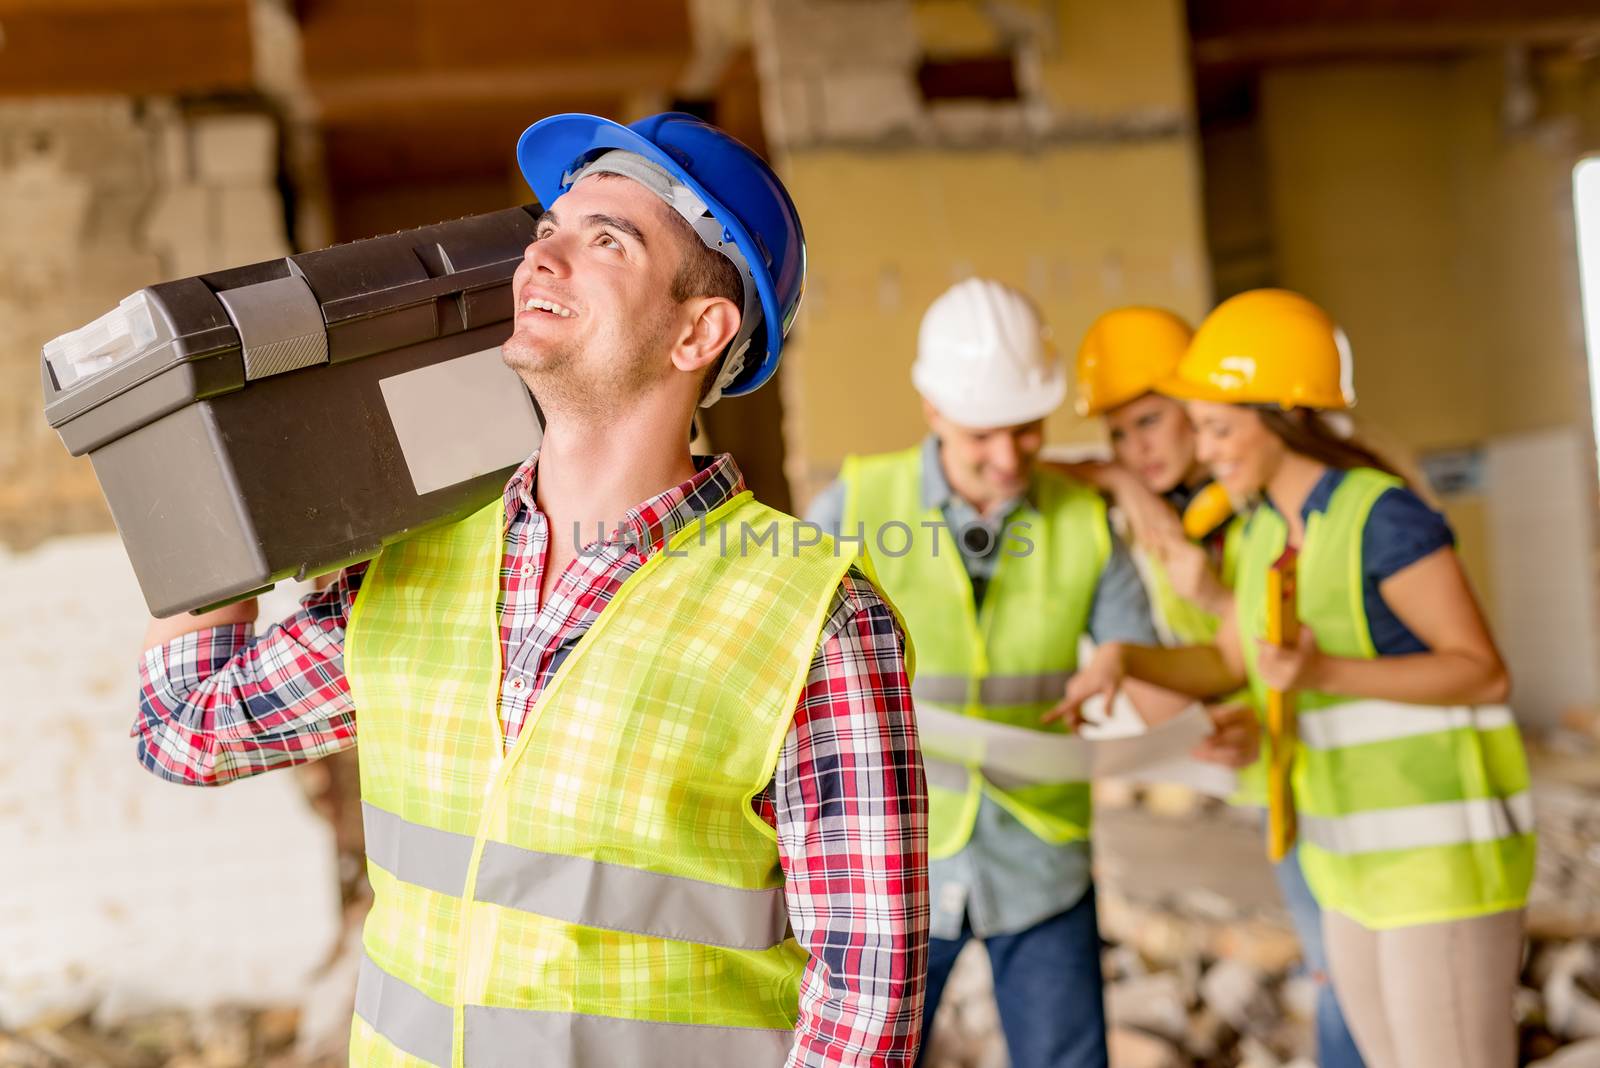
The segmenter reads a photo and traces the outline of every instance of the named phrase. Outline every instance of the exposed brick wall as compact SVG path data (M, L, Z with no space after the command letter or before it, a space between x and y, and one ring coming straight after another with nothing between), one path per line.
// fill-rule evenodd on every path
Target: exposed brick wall
M157 281L285 254L289 251L279 188L276 122L266 112L187 112L169 99L104 98L0 103L0 326L0 544L23 548L59 533L109 529L111 525L88 461L71 458L41 416L39 353L44 341L96 318L131 292Z

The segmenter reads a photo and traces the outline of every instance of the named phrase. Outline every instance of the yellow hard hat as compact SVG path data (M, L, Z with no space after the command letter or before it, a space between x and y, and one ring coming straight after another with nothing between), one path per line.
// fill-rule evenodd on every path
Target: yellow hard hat
M1241 293L1222 303L1202 322L1175 373L1158 387L1160 392L1176 398L1235 404L1275 404L1285 408L1346 409L1355 403L1348 346L1343 333L1324 310L1301 295L1281 289L1259 289Z
M1127 306L1103 314L1091 325L1078 350L1075 407L1081 417L1097 416L1148 393L1173 373L1189 344L1193 328L1172 312L1155 307Z

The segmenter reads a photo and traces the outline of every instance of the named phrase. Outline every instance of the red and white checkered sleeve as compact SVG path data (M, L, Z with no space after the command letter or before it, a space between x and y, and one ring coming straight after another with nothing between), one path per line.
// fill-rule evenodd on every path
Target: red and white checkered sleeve
M788 1062L794 1068L913 1065L920 1036L929 923L927 868L927 797L898 620L870 582L853 569L841 584L778 764L771 793L792 930L811 955L803 979L795 1047Z
M345 570L331 586L307 595L295 615L254 637L251 625L222 626L191 633L146 651L141 661L139 713L132 730L142 765L163 779L191 785L219 785L275 768L310 762L355 744L355 712L343 668L344 637L350 609L367 565L359 564Z

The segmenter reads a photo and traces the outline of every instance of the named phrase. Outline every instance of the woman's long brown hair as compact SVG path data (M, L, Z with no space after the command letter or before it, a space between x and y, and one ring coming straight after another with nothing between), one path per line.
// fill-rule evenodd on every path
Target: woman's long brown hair
M1315 410L1300 408L1287 410L1263 407L1257 410L1264 425L1291 450L1325 465L1343 470L1361 467L1373 468L1409 482L1403 474L1371 448L1354 438L1343 437L1334 432Z

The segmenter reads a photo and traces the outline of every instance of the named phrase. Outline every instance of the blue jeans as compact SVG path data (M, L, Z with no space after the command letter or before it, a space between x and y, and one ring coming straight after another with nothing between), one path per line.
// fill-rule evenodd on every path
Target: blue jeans
M1107 1061L1100 946L1093 887L1076 906L1023 931L984 938L994 978L994 992L1013 1068L1105 1068ZM969 926L958 939L930 939L928 977L922 1036L925 1052L935 1012L958 954L972 935Z
M1296 849L1274 867L1283 897L1302 945L1306 970L1316 974L1319 984L1316 1011L1317 1060L1321 1068L1364 1068L1364 1063L1346 1023L1332 984L1327 977L1327 960L1324 948L1320 909L1304 877Z

